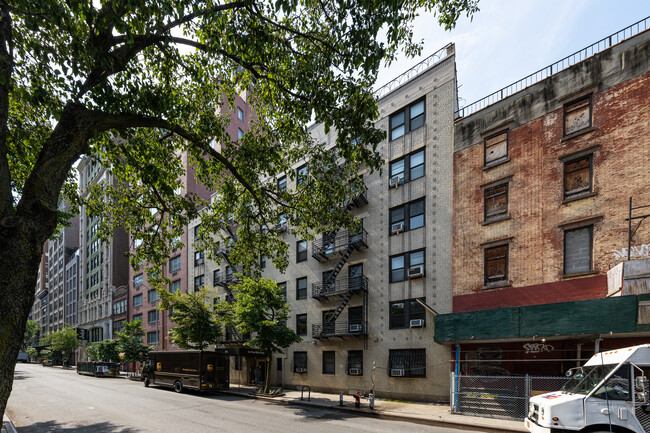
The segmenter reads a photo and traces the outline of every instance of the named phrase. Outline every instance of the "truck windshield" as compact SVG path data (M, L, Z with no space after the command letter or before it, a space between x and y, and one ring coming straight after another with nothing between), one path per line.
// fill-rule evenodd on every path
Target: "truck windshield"
M594 389L617 365L612 364L606 365L577 368L569 380L561 389L563 391L569 393L586 395Z

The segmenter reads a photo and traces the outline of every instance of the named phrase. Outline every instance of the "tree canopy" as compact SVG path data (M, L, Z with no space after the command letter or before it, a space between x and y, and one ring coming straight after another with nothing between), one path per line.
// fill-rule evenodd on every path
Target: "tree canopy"
M419 54L422 45L412 41L412 21L420 8L435 10L441 25L452 28L461 13L474 14L478 0L322 0L229 1L161 0L0 0L0 252L0 268L17 270L0 276L0 413L4 410L12 385L12 366L22 341L25 323L34 299L34 291L43 244L66 218L57 208L63 192L72 203L83 204L91 216L101 216L100 233L106 236L118 225L143 242L132 262L134 266L147 256L147 262L161 267L173 247L168 240L178 236L200 207L204 207L204 233L217 232L225 226L229 214L240 223L230 259L252 270L261 254L272 259L279 268L285 267L286 246L273 230L264 230L284 216L294 231L302 237L353 223L340 204L362 186L354 179L361 165L375 171L383 164L375 148L385 134L373 126L378 111L371 91L380 63L393 61L400 49L410 55ZM100 184L92 187L92 195L80 198L72 166L83 155L111 169L120 182L116 185ZM254 113L241 140L226 133L237 98L244 94ZM185 154L199 182L217 198L207 203L179 188L186 169L179 156ZM295 178L294 167L309 159L309 171L303 188L283 191L274 179L282 174ZM306 125L315 121L337 132L336 144L326 148L312 141Z
M142 362L146 360L148 352L151 350L151 346L146 346L143 342L143 338L146 334L142 326L142 321L140 319L126 322L123 331L117 332L119 344L118 348L124 355L120 357L127 362Z

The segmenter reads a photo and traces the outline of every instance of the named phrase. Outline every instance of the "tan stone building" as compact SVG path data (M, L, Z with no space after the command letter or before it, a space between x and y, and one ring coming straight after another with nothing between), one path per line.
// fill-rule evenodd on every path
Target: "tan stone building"
M453 116L457 101L454 46L450 44L378 91L380 116L377 125L387 132L388 138L378 147L385 160L383 175L361 173L368 192L350 203L350 211L363 221L362 233L340 232L318 236L313 243L295 238L286 223L278 224L289 247L289 266L284 274L276 271L269 262L263 274L285 286L291 312L288 323L304 340L272 359L270 382L288 387L309 385L311 389L347 393L353 390L369 391L374 388L378 396L438 401L447 400L449 391L449 348L433 343L434 333L432 310L440 313L451 312L451 217L453 134ZM221 297L227 294L224 286L232 281L232 270L223 260L220 266L208 260L188 269L188 287L213 286ZM266 361L243 349L231 362L231 382L251 383L254 367ZM320 124L310 128L315 141L327 145L335 141L335 132L326 133ZM223 345L235 347L245 337L229 331ZM196 252L190 244L188 251L191 260ZM187 229L192 234L199 220ZM288 180L287 188L295 188L293 181ZM304 166L300 164L293 168L298 171Z

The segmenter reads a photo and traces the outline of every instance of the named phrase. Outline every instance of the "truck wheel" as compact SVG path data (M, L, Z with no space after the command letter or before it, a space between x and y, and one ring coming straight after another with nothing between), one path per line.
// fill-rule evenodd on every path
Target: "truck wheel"
M145 387L149 387L150 383L150 381L149 377L145 377L144 381L144 385Z
M181 381L176 381L174 384L174 391L178 393L182 392L183 388L183 386Z

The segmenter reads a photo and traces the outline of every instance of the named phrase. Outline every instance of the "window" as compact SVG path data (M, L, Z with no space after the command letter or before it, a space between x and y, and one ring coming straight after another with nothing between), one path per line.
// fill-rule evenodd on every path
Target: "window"
M134 321L138 320L142 322L143 316L143 314L136 314L138 315L133 315L132 320L133 321Z
M296 298L297 300L302 299L306 299L307 297L307 277L301 277L303 278L298 278L296 281Z
M238 139L242 139L244 135L244 132L240 129L238 127Z
M307 241L297 241L296 244L296 262L302 262L307 260Z
M159 299L159 295L157 290L152 290L148 291L148 301L149 303L154 302Z
M322 374L335 374L335 351L323 351L322 356Z
M127 308L127 301L128 300L124 299L113 303L113 315L116 315L125 313Z
M261 256L260 259L260 267L261 269L265 269L266 267L266 256Z
M569 103L564 106L564 135L567 136L583 129L591 127L592 123L591 121L592 113L592 98L590 94L576 101Z
M234 276L234 272L232 267L228 266L226 268L226 276L225 274L226 279L226 283L230 283L233 282Z
M278 283L279 288L280 287L283 298L286 303L287 300L287 292L286 290L287 284L286 282L285 282Z
M282 358L276 358L276 369L278 372L282 371Z
M221 282L220 271L219 269L213 271L213 286L215 286L219 283Z
M138 287L142 285L143 283L143 274L135 275L133 281L134 287Z
M238 107L237 108L237 118L241 121L245 120L244 119L244 114L242 109Z
M296 333L300 336L306 336L307 334L307 314L299 314L297 315L296 316Z
M194 240L198 240L200 231L200 225L198 225L193 228L193 234Z
M169 289L170 293L174 293L181 290L181 284L180 280L175 280L177 281L174 281L170 284Z
M508 254L509 244L485 248L484 253L485 262L484 263L484 282L486 286L507 284L508 280Z
M413 327L419 327L424 326L426 316L424 307L414 299L406 300L391 302L389 310L390 314L389 325L389 329L396 329ZM412 322L412 321L422 320L421 324L416 322Z
M426 377L426 349L402 349L400 350L389 350L389 361L388 372L390 377Z
M200 275L194 278L194 289L195 291L200 289L200 288L204 287L204 283L205 283L204 279L204 275Z
M89 342L98 342L103 340L103 328L99 327L98 328L94 328L90 329L89 336Z
M240 355L235 355L234 364L234 369L237 370L242 370L242 356Z
M484 221L486 222L494 220L502 219L508 215L508 183L502 184L487 188L484 189Z
M425 110L424 99L422 99L406 107L400 111L390 116L390 141L394 140L413 130L414 130L424 125Z
M613 375L608 378L604 385L603 385L594 392L593 397L606 400L631 401L632 397L631 389L633 391L631 380L632 376L630 370L632 366L628 364L621 366Z
M307 352L294 352L294 372L297 373L307 373Z
M307 170L307 165L303 165L296 170L296 181L297 185L305 185L307 182L308 171Z
M484 166L487 167L507 160L509 148L508 143L509 133L507 130L496 133L484 139Z
M170 260L170 272L174 272L180 269L181 265L181 259L180 255L175 257Z
M363 350L353 350L348 352L347 367L347 371L348 375L355 376L363 376Z
M390 233L395 234L401 231L406 231L416 229L424 226L425 222L424 218L425 204L425 199L420 199L392 209L390 211Z
M592 166L593 159L591 154L568 161L564 162L564 199L572 199L592 192L592 177L593 173Z
M152 332L147 332L147 344L157 344L158 342L158 332L156 331Z
M204 262L204 252L202 251L198 251L194 253L194 266L198 266L203 264Z
M390 179L396 177L400 179L398 183L401 184L417 179L424 176L425 153L423 149L411 154L391 162L390 167Z
M277 182L278 189L281 191L286 191L287 187L287 178L288 177L284 176L280 178L279 178Z
M137 306L141 306L143 302L143 298L142 294L138 294L138 295L133 296L133 305L137 307Z
M390 278L391 283L403 281L407 279L407 270L416 266L422 265L424 268L424 250L419 250L391 257L390 262L391 271Z
M159 311L157 310L152 310L148 312L148 323L154 323L158 321L159 313Z
M593 231L593 225L564 231L564 275L575 274L592 271Z

